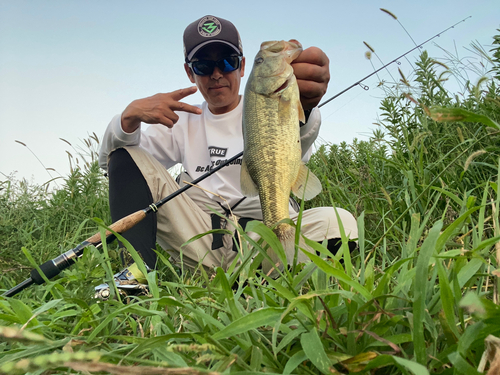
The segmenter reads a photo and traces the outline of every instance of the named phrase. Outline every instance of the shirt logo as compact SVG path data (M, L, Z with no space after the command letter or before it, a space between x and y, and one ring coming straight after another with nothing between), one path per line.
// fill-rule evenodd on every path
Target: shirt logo
M207 149L209 149L210 155L212 158L213 156L220 157L225 157L227 152L227 148L222 148L211 146Z
M215 17L213 16L207 16L200 20L200 21L198 25L198 31L201 36L206 37L212 37L218 35L221 31L221 24L219 20Z

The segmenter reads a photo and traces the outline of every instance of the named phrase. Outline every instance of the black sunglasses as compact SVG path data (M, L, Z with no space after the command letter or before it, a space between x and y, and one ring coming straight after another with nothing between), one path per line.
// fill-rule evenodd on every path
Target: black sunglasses
M216 61L208 60L204 60L192 61L187 64L193 71L197 75L202 76L211 75L213 72L215 67L220 68L221 72L225 73L234 71L239 68L242 56L231 55Z

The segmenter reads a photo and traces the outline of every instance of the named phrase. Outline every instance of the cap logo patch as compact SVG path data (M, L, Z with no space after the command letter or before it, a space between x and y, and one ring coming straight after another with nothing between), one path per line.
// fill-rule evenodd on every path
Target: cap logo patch
M220 21L215 17L211 16L207 16L203 18L199 21L198 27L198 31L201 36L206 37L212 37L218 35L221 31L222 27Z

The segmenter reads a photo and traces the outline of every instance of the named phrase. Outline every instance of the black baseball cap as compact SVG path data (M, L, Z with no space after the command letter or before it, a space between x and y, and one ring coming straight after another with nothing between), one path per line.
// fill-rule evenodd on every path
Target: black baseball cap
M236 28L231 22L221 18L209 15L207 15L199 19L188 25L184 32L183 38L184 46L184 54L186 62L189 62L198 51L203 47L211 43L222 43L228 45L233 48L238 55L243 55L243 51L240 37Z

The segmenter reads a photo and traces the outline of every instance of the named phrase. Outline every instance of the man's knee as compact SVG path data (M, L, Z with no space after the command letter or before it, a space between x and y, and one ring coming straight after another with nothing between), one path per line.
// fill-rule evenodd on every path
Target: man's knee
M342 237L342 230L349 239L356 239L358 236L357 222L354 216L346 210L341 208L325 207L317 207L304 212L302 224L304 228L303 231L307 238L320 242L325 239L340 238Z
M134 161L129 152L123 148L119 148L110 153L108 161L109 191L109 201L111 217L114 222L130 214L148 207L153 201L153 197L146 181L141 171ZM123 234L123 235L134 247L139 252L150 268L154 268L156 261L156 253L151 249L155 249L156 245L157 217L153 211L140 222Z

